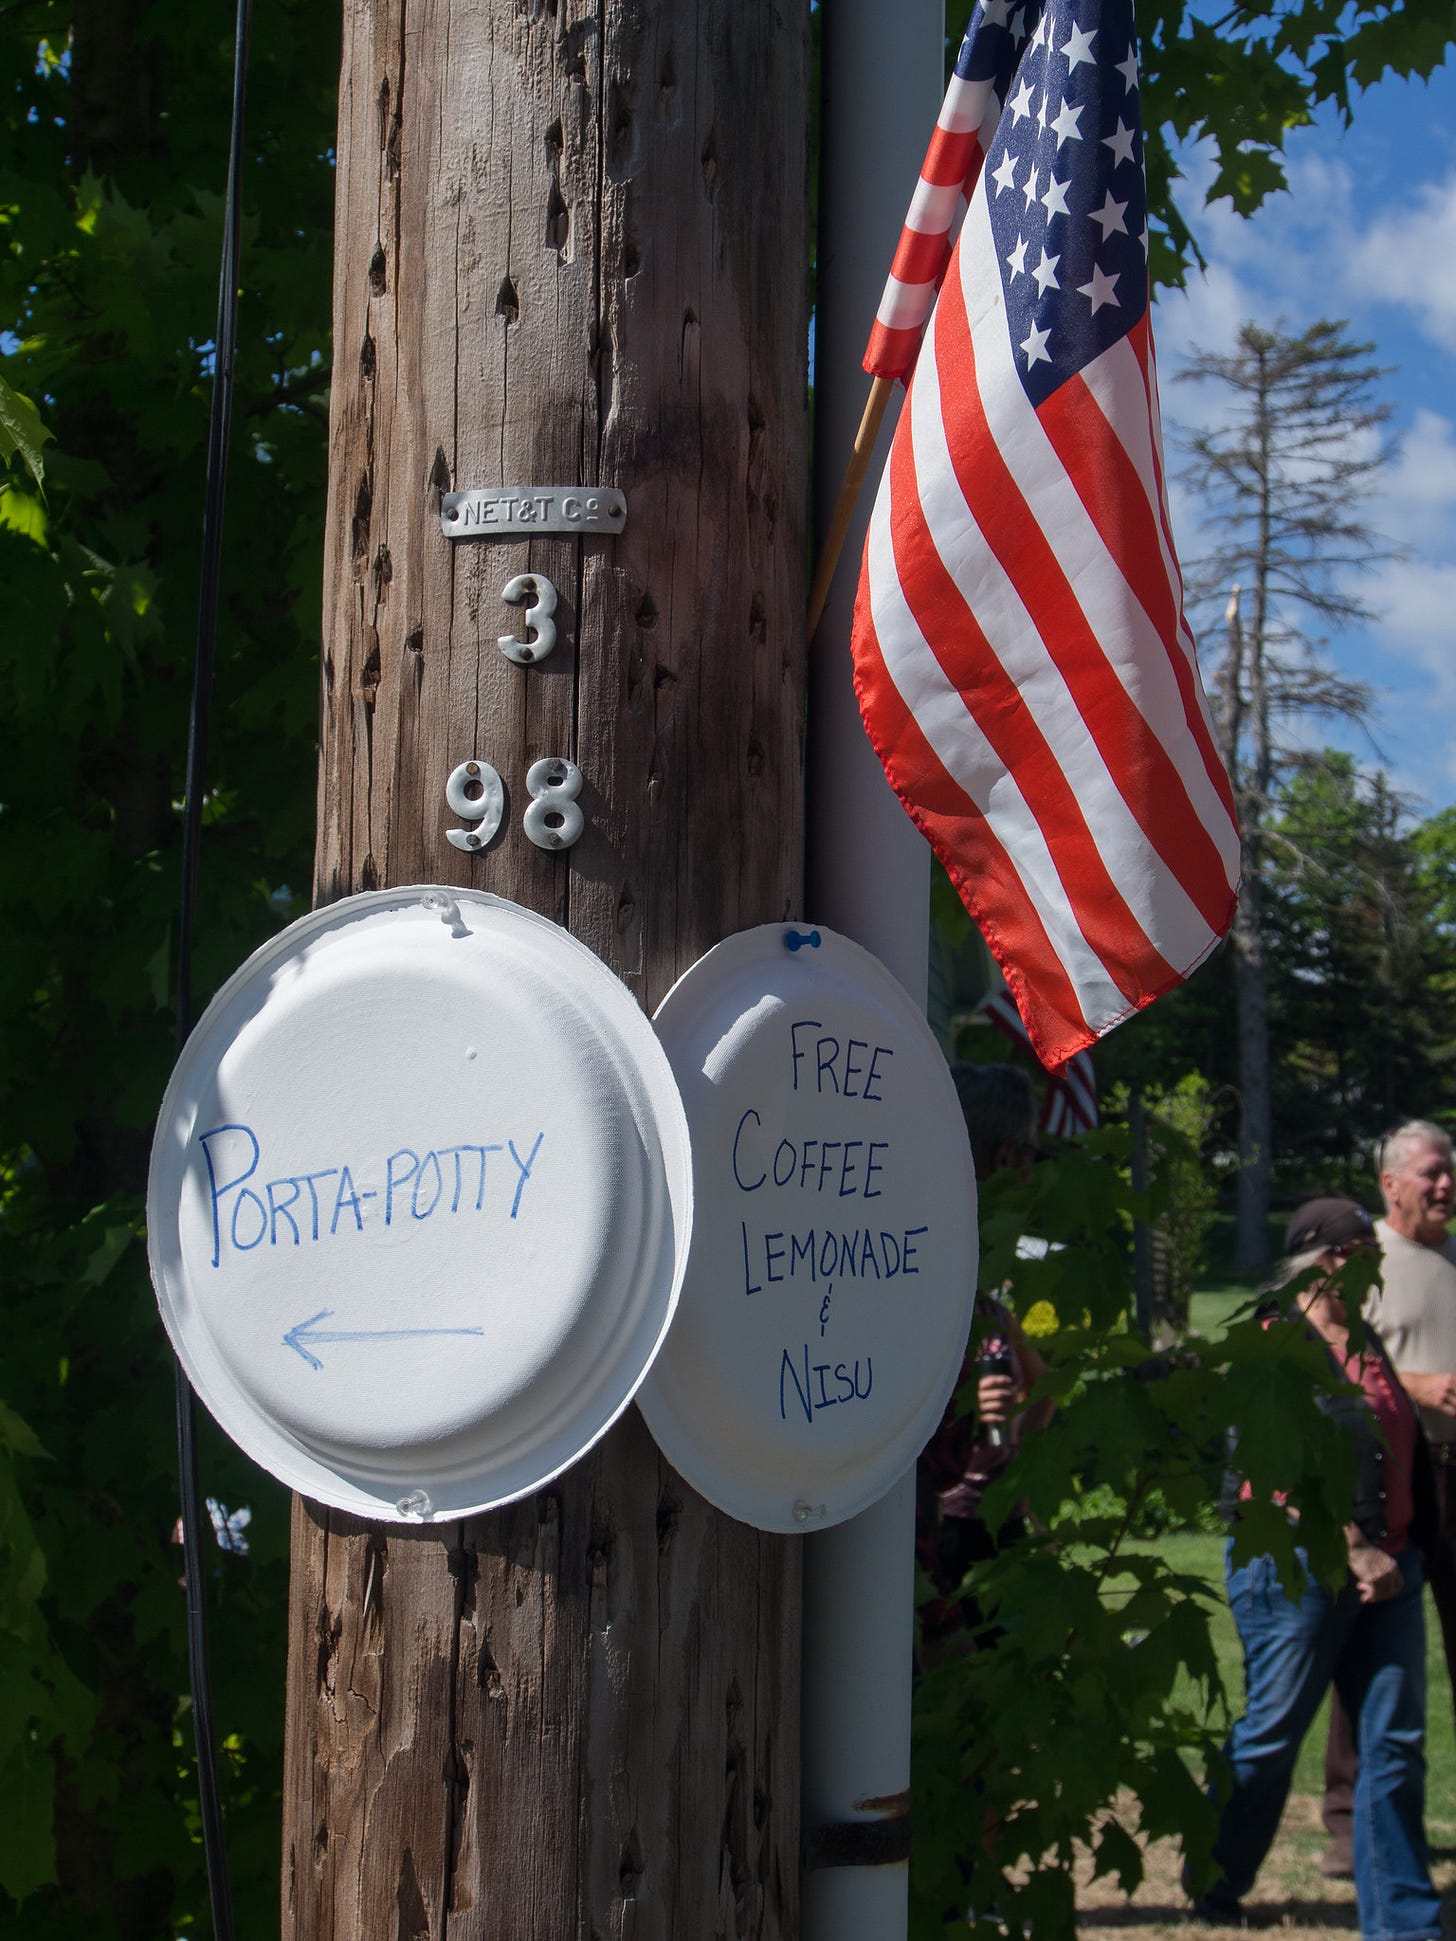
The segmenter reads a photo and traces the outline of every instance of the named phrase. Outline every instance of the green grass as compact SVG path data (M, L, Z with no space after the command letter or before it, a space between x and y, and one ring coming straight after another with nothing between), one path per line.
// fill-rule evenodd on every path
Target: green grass
M1426 1594L1428 1699L1427 1741L1427 1817L1434 1845L1449 1845L1456 1834L1456 1732L1453 1728L1452 1697L1441 1644L1439 1626L1428 1590ZM1223 1590L1223 1537L1179 1533L1135 1547L1157 1555L1178 1571L1200 1576L1218 1589L1219 1597L1213 1620L1215 1648L1235 1717L1242 1706L1242 1652ZM1295 1772L1294 1791L1320 1797L1323 1791L1323 1764L1328 1715L1327 1700L1306 1739Z
M1209 1220L1205 1245L1206 1263L1191 1295L1189 1320L1192 1330L1217 1340L1236 1311L1249 1302L1261 1283L1262 1275L1237 1275L1232 1267L1235 1241L1235 1216L1230 1212L1217 1212ZM1282 1254L1287 1214L1271 1215L1265 1230L1271 1264Z
M1222 1336L1231 1320L1242 1311L1246 1311L1255 1291L1255 1282L1245 1283L1231 1280L1221 1285L1200 1287L1191 1294L1189 1305L1189 1324L1191 1331L1216 1341Z

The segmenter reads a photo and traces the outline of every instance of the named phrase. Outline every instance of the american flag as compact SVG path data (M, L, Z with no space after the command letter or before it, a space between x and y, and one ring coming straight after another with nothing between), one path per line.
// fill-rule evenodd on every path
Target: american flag
M1054 1137L1073 1138L1095 1129L1098 1123L1097 1095L1091 1054L1083 1050L1069 1059L1065 1065L1047 1074L1038 1128ZM980 1008L992 1024L1019 1049L1035 1056L1024 1024L1009 992L1002 988L987 996Z
M978 0L865 358L877 376L915 365L867 536L854 625L855 682L869 735L902 802L934 846L1001 965L1040 1060L1053 1069L1191 972L1229 928L1237 889L1238 843L1231 792L1210 731L1168 518L1149 309L1146 209L1134 18L1127 0ZM953 254L949 234L963 196L969 203ZM934 301L917 359L914 338Z

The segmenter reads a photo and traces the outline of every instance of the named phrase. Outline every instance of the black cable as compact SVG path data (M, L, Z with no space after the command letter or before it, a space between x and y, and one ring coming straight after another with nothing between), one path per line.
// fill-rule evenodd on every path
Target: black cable
M214 356L214 373L207 456L201 564L184 807L178 967L177 1048L180 1053L192 1026L192 945L215 656L223 515L235 358L240 245L243 117L251 0L237 0L231 133ZM218 1778L207 1631L203 1555L203 1518L197 1478L195 1399L179 1361L175 1366L177 1430L190 1679L204 1849L215 1941L234 1941L234 1919Z

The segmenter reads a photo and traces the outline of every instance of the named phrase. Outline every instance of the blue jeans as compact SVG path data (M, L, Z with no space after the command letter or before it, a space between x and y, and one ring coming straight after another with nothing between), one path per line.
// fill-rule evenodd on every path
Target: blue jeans
M1248 1892L1275 1836L1301 1742L1331 1681L1344 1700L1355 1728L1360 1757L1353 1825L1354 1872L1363 1941L1440 1941L1440 1900L1430 1881L1424 1832L1425 1635L1420 1561L1412 1546L1398 1558L1405 1586L1397 1598L1361 1605L1352 1581L1335 1596L1311 1580L1296 1604L1286 1599L1269 1555L1236 1569L1226 1566L1229 1599L1245 1654L1246 1706L1224 1749L1233 1769L1234 1789L1223 1811L1214 1856L1223 1881L1210 1898L1216 1903L1236 1901Z

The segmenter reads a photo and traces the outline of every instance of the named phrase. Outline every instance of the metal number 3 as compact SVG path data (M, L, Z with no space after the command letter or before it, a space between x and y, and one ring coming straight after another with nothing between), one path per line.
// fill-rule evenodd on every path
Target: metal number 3
M501 653L517 664L531 665L547 657L556 645L556 627L551 617L557 605L557 592L550 580L539 574L522 574L511 579L502 590L501 598L507 604L524 605L527 640L523 641L510 634L501 634L498 642Z
M455 847L472 852L482 849L489 843L499 828L504 810L504 788L498 772L487 762L473 760L458 765L448 778L445 791L449 806L457 815L477 826L470 830L453 828L446 831L448 841Z
M536 761L527 772L526 785L532 799L523 816L524 830L531 842L542 849L554 851L570 847L580 838L584 828L584 815L576 799L583 785L582 773L576 765L565 758L551 757Z

